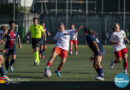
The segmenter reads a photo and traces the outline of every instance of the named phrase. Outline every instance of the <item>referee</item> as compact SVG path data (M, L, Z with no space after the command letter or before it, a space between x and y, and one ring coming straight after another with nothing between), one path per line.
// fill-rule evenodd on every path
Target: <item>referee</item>
M34 65L39 65L40 64L39 55L39 48L41 43L41 39L42 33L45 34L44 30L43 32L43 27L39 24L38 23L38 18L34 17L33 20L33 25L30 26L29 33L27 34L31 34L32 40L32 48L34 49L34 53L35 59ZM45 36L45 35L44 34L44 36Z

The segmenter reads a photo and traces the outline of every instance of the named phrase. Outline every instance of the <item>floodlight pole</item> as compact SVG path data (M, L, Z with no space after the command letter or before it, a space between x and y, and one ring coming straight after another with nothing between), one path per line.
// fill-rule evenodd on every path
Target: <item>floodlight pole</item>
M13 19L15 22L15 6L16 0L13 0Z
M120 12L120 0L118 0L118 15Z
M57 0L56 0L55 11L55 15L57 15Z
M88 9L88 0L86 0L86 28L87 26L87 21Z
M104 0L102 0L102 5L101 10L102 16L103 14L104 4Z
M125 23L126 25L125 21L126 17L125 15L126 9L125 10L126 6L126 0L124 0L124 9L123 22L123 29L125 29Z
M72 0L71 1L71 7L70 5L71 11L71 16L72 14Z
M68 30L68 0L66 0L66 27Z

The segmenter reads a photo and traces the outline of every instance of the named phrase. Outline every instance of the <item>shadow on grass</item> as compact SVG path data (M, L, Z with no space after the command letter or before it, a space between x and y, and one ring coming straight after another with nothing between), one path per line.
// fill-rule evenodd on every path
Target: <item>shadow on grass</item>
M106 90L111 90L115 89L113 90L119 89L119 88L115 86L114 82L98 81L93 82L89 81L85 82L86 81L61 81L63 82L59 81L52 81L54 82L50 81L50 82L45 81L43 82L23 82L11 84L12 83L0 85L0 89L3 90L1 89L5 89L7 88L11 90L11 89L15 90L14 89L22 88L21 89L25 88L30 89L38 89L49 90L53 90L51 89L56 90L74 90L72 89L77 90L88 90L92 89L96 90L98 89L103 90L101 89ZM130 90L130 86L127 87L123 89L127 90L129 89Z

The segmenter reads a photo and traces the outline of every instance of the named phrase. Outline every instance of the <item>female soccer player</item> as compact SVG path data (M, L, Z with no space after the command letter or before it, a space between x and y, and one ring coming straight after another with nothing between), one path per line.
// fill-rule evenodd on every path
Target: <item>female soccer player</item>
M47 35L50 36L50 32L45 28L45 23L43 22L41 22L41 24L45 33L45 36L43 33L42 36L41 43L39 55L41 58L45 58L44 53L47 48L47 42L46 44L47 40Z
M110 67L113 68L114 66L114 64L121 63L122 60L120 59L123 58L124 62L123 61L124 72L125 74L129 74L127 73L128 61L127 63L128 52L124 41L127 41L129 44L130 42L127 38L125 32L122 30L120 30L120 26L117 22L114 26L114 31L111 36L110 39L111 43L113 44L113 48L116 59L114 60L112 60Z
M63 23L62 22L59 26L59 30L54 38L54 40L57 40L56 46L53 50L53 52L49 60L45 69L45 73L47 69L48 70L53 62L53 61L57 55L60 55L61 59L61 61L59 65L55 71L56 72L58 77L62 77L61 76L60 72L62 68L65 63L67 56L67 51L69 50L69 46L70 36L74 33L80 32L78 31L84 26L80 26L77 30L74 31L70 30L65 30L65 27Z
M75 33L71 36L70 41L70 53L68 54L72 55L73 44L74 44L75 50L75 55L79 54L78 53L77 43L77 39L78 33ZM74 30L75 30L75 28L74 24L72 24L71 29Z
M87 43L89 47L93 52L94 53L93 56L93 66L95 70L96 70L98 74L95 78L97 80L104 80L103 70L102 67L101 62L105 52L104 48L97 38L96 35L93 34L94 31L91 30L87 28L85 28L83 32L83 34L86 38Z
M5 46L5 49L9 51L5 54L6 58L5 62L6 70L5 72L7 73L8 72L8 68L10 68L10 71L13 72L14 70L12 66L15 62L16 58L16 41L17 37L18 39L19 48L22 48L20 36L19 36L17 31L15 29L15 22L11 20L10 19L9 24L10 28L8 32L6 37L7 39ZM9 65L9 57L11 54L11 61Z
M2 65L4 63L4 59L2 55L2 51L4 53L8 51L6 50L4 50L0 49L0 71L1 77L4 77L5 75ZM4 41L0 39L0 43L2 43Z

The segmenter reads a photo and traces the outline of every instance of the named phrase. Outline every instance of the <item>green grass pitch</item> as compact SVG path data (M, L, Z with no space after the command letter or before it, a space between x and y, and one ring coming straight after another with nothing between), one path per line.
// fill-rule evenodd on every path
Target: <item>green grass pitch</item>
M87 45L78 45L78 56L74 55L74 49L73 51L73 55L69 56L68 54L67 60L62 70L61 71L62 77L60 78L58 78L54 72L60 62L60 58L59 56L57 57L56 58L51 66L50 70L52 71L52 76L48 78L44 77L43 74L44 69L47 63L50 56L51 56L52 50L52 49L56 46L52 44L48 44L48 47L45 53L46 58L44 59L40 59L41 62L39 66L33 66L34 60L34 56L33 51L31 47L31 45L26 45L24 44L22 49L18 49L17 47L17 57L16 62L14 66L14 72L10 72L6 75L10 77L10 78L17 79L21 82L23 81L26 82L45 82L43 83L50 82L87 82L87 83L92 82L99 82L93 79L94 76L97 75L96 71L93 69L92 64L94 63L90 62L90 56L92 56L92 52L90 50ZM100 85L105 85L106 84L102 82L109 82L113 83L109 86L114 85L111 87L115 86L114 83L114 78L117 73L123 72L123 63L115 65L114 69L110 69L110 63L113 58L114 60L113 49L111 45L106 45L108 46L104 46L106 52L101 64L102 64L104 73L105 81L101 82L102 84ZM130 46L130 45L127 45L128 51L130 51ZM129 55L128 59L129 65L127 66L130 66L130 59L129 61L130 56ZM96 84L92 86L88 84L90 88L94 87ZM130 71L128 67L128 72L130 75ZM97 86L99 89L100 87L99 85L99 87ZM130 52L128 54L130 55Z

